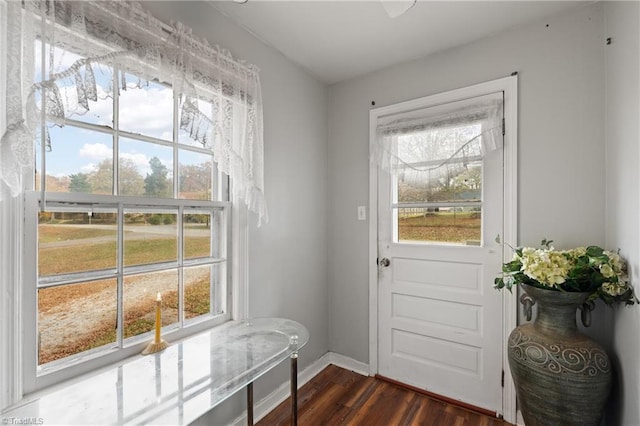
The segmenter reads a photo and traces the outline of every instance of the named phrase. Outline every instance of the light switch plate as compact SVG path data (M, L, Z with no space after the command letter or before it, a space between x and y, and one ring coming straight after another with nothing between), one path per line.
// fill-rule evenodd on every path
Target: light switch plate
M364 221L365 219L366 221L366 206L358 206L357 209L357 214L358 220Z

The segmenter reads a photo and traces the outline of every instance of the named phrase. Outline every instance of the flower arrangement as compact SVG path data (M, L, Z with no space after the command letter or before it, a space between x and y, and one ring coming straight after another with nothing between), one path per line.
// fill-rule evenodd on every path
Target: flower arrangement
M541 243L541 248L523 247L515 249L513 259L502 266L502 276L495 279L494 287L498 289L506 288L511 291L512 287L519 284L525 284L540 288L568 292L591 292L589 300L602 299L606 304L623 303L630 305L638 302L632 287L629 283L624 260L616 253L604 250L598 246L580 247L574 249L560 251L551 246L552 241L544 239Z

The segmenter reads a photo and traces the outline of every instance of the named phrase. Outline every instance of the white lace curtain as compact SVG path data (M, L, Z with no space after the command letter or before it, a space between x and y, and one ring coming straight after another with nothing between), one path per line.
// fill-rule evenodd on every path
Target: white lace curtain
M229 51L196 38L189 29L178 23L168 26L156 19L136 3L120 1L78 1L28 0L7 2L7 24L3 36L7 42L7 94L6 131L0 140L0 178L10 189L13 196L20 194L23 188L22 175L32 167L34 138L40 123L40 108L44 108L49 121L63 126L66 117L86 113L100 96L112 96L114 90L127 90L127 82L123 76L114 87L109 87L106 94L96 86L95 75L113 72L116 68L136 77L134 84L140 87L151 81L167 82L180 94L181 126L190 136L212 151L219 170L229 175L232 181L233 195L245 201L249 209L257 214L259 225L267 221L267 210L264 196L262 99L258 68L233 58ZM33 85L34 43L38 38L49 45L70 50L82 58L62 69L53 62L53 55L45 59L49 71L43 81ZM46 133L40 142L52 148L65 141L50 140ZM199 99L211 105L212 112L204 113L199 109Z
M419 184L426 187L433 187L464 172L470 163L481 160L487 153L502 147L503 135L503 94L501 92L437 106L412 110L380 117L376 125L376 137L371 148L371 160L383 170L399 177L401 181Z

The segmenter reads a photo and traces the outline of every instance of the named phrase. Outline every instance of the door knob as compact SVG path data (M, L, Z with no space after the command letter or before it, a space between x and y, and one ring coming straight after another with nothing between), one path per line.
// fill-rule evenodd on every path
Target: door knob
M390 265L390 261L389 259L385 257L380 260L379 264L384 267L388 267Z

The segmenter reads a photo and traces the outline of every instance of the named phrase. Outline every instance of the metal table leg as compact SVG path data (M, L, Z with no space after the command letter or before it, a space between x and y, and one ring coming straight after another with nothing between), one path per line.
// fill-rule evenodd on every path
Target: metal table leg
M253 383L249 383L247 386L247 423L249 426L253 426L254 422L253 415Z
M291 426L297 426L297 367L298 353L294 352L291 356Z

